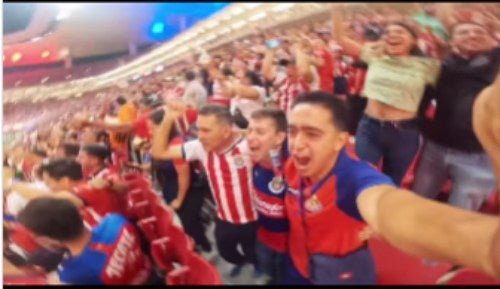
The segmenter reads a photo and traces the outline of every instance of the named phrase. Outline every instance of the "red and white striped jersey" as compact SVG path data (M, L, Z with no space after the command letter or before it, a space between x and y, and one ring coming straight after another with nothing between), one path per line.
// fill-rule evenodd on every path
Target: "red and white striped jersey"
M309 85L304 81L300 78L293 79L289 77L287 77L279 81L275 81L275 86L277 89L277 101L278 107L286 113L288 116L291 110L292 105L298 97L300 93L309 91Z
M367 65L358 61L349 65L349 69L347 74L348 86L348 94L353 95L360 96L363 90L367 72Z
M252 165L249 155L249 150L247 141L241 136L234 144L223 153L207 152L203 147L199 140L195 140L189 141L183 144L183 151L184 159L191 161L197 160L201 161L205 169L217 208L217 215L221 220L235 224L243 224L255 221L257 220L257 213L254 207L253 200Z

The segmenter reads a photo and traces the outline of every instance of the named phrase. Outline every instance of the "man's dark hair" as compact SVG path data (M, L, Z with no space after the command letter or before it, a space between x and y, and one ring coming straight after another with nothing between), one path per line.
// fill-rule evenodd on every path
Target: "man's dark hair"
M82 234L84 230L84 226L82 218L76 206L71 202L69 200L50 197L41 197L30 201L22 211L18 214L17 219L23 226L37 235L48 237L55 240L62 241L73 241L78 239Z
M264 85L260 77L256 72L249 70L245 72L245 77L251 80L251 85L259 86L263 87Z
M78 156L80 148L80 146L79 144L71 143L64 143L63 145L63 149L65 157L71 158L71 157L75 158Z
M292 63L287 59L281 59L278 61L278 65L281 66L285 67L289 65L290 64Z
M191 81L195 79L196 77L195 73L192 71L189 70L185 72L185 76L186 80Z
M301 94L291 107L293 108L300 104L310 104L320 106L326 109L330 112L332 119L332 123L335 127L341 131L348 132L349 116L349 111L345 102L342 100L329 93L321 91L314 91L316 92L305 93Z
M51 178L56 180L60 180L65 177L67 177L74 181L79 181L83 179L83 175L82 168L81 164L76 161L75 159L71 158L57 158L59 159L54 159L42 164L42 172L48 174Z
M281 109L273 108L263 108L255 111L251 114L251 118L254 119L259 119L268 118L273 120L275 124L276 130L279 132L286 132L287 130L287 123L286 114Z
M163 120L165 113L164 109L157 109L152 113L150 114L149 119L156 125L160 125Z
M198 111L198 115L207 116L214 115L217 119L217 120L225 123L229 125L233 125L233 118L228 108L225 106L217 104L209 104L204 106Z
M150 114L149 119L157 126L161 124L165 115L165 110L163 109L157 109L152 113ZM180 134L177 129L176 126L173 126L170 133L169 140L171 140L176 137L180 135Z
M98 144L87 144L82 147L82 151L86 152L89 155L97 158L102 161L106 161L105 160L110 158L110 152L108 148L102 145Z
M123 96L119 96L116 101L119 105L124 105L127 101L125 97Z
M46 151L39 149L36 148L32 150L32 154L34 154L34 155L42 158L46 158L47 156L47 155Z
M225 76L233 76L234 74L234 73L231 69L227 67L224 67L221 69L221 73Z

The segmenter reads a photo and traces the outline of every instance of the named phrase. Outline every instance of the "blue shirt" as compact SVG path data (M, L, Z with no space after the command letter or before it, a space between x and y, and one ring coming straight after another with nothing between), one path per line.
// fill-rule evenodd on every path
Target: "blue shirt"
M93 229L91 239L81 254L77 256L66 256L66 260L62 264L59 269L59 278L63 283L74 284L121 284L125 285L134 284L144 284L150 274L150 265L149 261L142 251L140 245L140 240L132 225L122 216L118 214L111 214L102 219L101 223Z

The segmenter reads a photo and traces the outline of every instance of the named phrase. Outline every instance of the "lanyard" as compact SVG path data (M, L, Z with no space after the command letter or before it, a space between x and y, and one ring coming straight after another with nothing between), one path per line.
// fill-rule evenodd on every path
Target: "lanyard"
M316 184L311 188L311 195L310 197L314 196L319 189L328 181L328 179L334 175L334 168ZM304 211L305 191L305 186L304 181L301 177L300 183L300 187L299 191L300 197L299 201L300 203L301 216L303 217L304 215Z

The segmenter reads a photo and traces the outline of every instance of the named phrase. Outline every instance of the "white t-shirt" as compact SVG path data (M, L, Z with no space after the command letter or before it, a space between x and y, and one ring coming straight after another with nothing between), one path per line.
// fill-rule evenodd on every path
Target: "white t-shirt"
M231 99L230 106L230 110L232 114L236 111L236 108L239 108L245 118L249 120L251 115L254 111L263 107L265 100L265 88L260 86L255 86L254 84L253 88L256 89L259 95L259 98L254 100L237 96Z
M206 102L207 98L207 92L206 90L199 81L195 80L189 82L186 86L182 99L184 103L198 109L203 106Z
M310 85L310 89L311 91L315 91L320 89L320 78L316 67L312 65L311 64L310 68L313 78L312 82L308 85Z
M23 197L18 193L14 191L12 191L6 198L6 212L11 215L15 216L26 206L29 201ZM38 181L31 184L33 188L45 191L48 194L52 191L46 186L44 182L43 182Z

